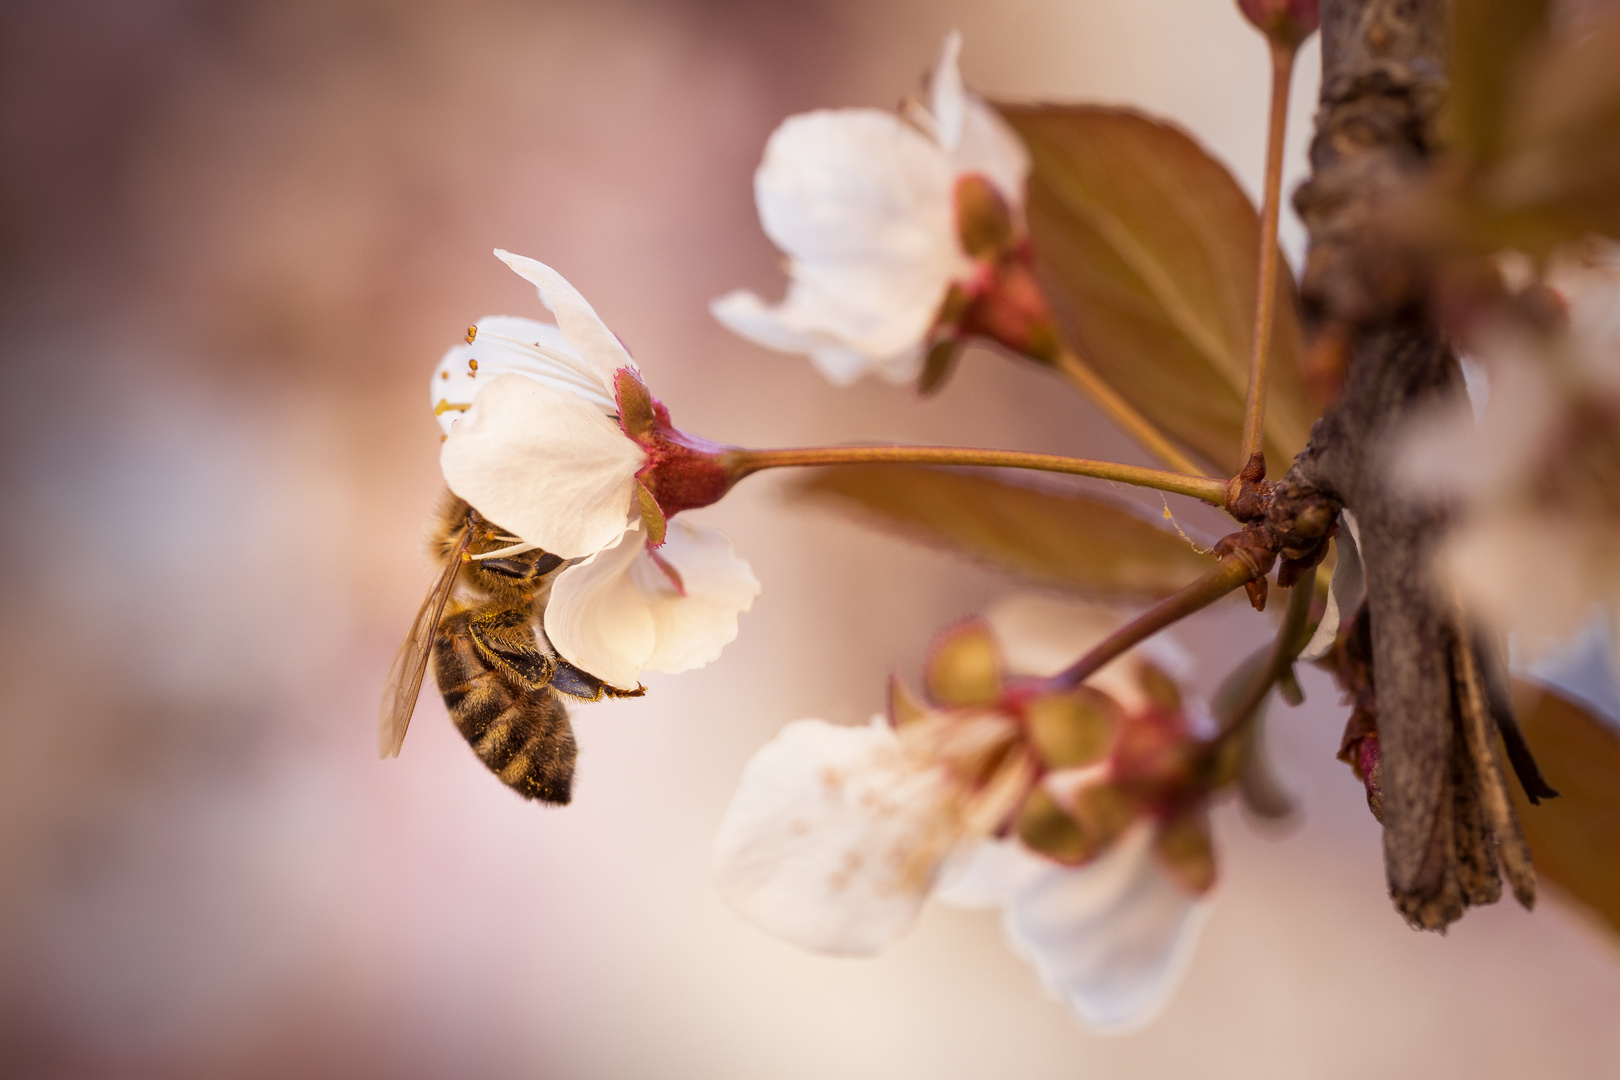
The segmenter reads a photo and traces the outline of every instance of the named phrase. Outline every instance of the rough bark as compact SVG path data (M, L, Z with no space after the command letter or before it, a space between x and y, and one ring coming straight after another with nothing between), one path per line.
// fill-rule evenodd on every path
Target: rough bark
M1464 393L1455 358L1426 313L1420 270L1406 270L1368 239L1377 235L1381 211L1425 174L1433 155L1434 119L1443 93L1449 7L1446 0L1323 0L1323 83L1312 156L1313 176L1295 198L1311 240L1301 291L1311 320L1348 343L1341 395L1313 428L1310 444L1276 488L1283 506L1309 495L1333 497L1357 515L1365 561L1382 764L1386 870L1395 907L1415 926L1442 929L1472 904L1489 903L1501 893L1493 840L1502 841L1483 813L1479 791L1482 771L1499 770L1493 750L1482 759L1464 740L1450 649L1461 632L1453 603L1436 591L1428 567L1444 517L1443 507L1402 495L1391 482L1390 446L1404 422L1439 398Z

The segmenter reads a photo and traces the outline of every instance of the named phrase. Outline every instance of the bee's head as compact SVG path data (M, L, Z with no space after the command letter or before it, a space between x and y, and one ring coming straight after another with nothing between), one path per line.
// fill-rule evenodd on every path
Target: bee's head
M469 524L470 532L466 552L468 563L467 573L475 586L491 596L504 599L531 597L541 589L546 578L566 562L561 557L528 545L519 538L473 512Z

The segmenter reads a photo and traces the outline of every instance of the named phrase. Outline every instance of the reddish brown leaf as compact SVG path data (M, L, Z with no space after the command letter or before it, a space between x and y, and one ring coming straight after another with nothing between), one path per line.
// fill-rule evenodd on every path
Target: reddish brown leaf
M1131 111L1091 106L1002 106L1003 112L1023 138L1033 157L1027 211L1030 233L1051 304L1071 345L1117 392L1168 434L1228 474L1236 471L1252 339L1258 273L1259 223L1257 210L1226 168L1180 129ZM1266 429L1268 473L1279 476L1303 446L1316 411L1307 404L1302 377L1303 345L1292 278L1285 269L1279 279Z
M1157 598L1189 583L1213 566L1213 558L1195 552L1188 542L1129 511L1093 498L1015 484L983 474L916 466L849 466L824 469L802 486L804 494L831 499L902 535L979 559L1005 570L1050 580L1093 595L1111 598Z
M1454 6L1450 86L1446 101L1445 124L1447 145L1469 162L1484 163L1494 159L1503 137L1510 105L1529 58L1544 41L1547 27L1547 0L1460 0Z
M1550 41L1525 70L1525 77L1515 84L1498 164L1481 178L1478 190L1486 242L1541 252L1592 233L1620 238L1620 61L1620 16L1611 16L1575 39Z
M1538 874L1606 921L1611 928L1620 933L1620 733L1578 704L1536 684L1518 681L1514 688L1520 723L1544 775L1560 795L1532 807L1514 784L1517 808Z

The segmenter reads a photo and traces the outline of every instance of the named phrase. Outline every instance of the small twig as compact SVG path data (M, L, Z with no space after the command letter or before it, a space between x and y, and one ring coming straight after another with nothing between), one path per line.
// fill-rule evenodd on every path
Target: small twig
M1219 507L1225 500L1226 482L1213 478L1097 460L1024 452L952 447L890 445L769 449L728 449L720 455L732 481L768 468L858 464L917 464L1016 468L1084 476L1119 482L1192 497Z
M1200 467L1149 420L1122 397L1088 364L1071 350L1062 347L1053 362L1055 367L1086 394L1112 419L1142 446L1171 468L1180 472L1195 475L1206 475L1206 470Z
M1068 668L1051 678L1051 685L1056 688L1069 688L1079 685L1106 664L1150 636L1203 608L1261 575L1263 571L1250 556L1241 551L1235 551L1221 558L1214 569L1121 627Z
M1315 574L1310 579L1297 582L1289 591L1289 601L1267 662L1258 672L1242 696L1227 715L1217 718L1224 738L1234 731L1240 730L1259 708L1276 683L1292 665L1308 640L1304 634L1314 592Z
M1277 242L1283 153L1292 72L1298 45L1268 37L1272 63L1272 76L1266 164L1261 219L1258 290L1251 362L1243 427L1241 460L1247 462L1263 450L1267 369L1272 337L1280 256Z

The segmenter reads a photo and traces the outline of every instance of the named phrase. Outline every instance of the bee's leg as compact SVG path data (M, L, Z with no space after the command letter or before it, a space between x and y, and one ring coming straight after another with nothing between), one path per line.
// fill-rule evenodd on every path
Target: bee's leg
M591 701L600 700L603 696L614 698L631 698L643 696L646 688L638 686L634 691L621 690L606 683L557 656L554 660L554 670L552 676L552 685L555 690L573 697Z
M469 621L468 631L479 651L493 666L525 688L533 690L543 688L553 681L557 659L539 648L527 611L513 608L489 608L473 614Z
M486 571L527 584L537 583L564 562L558 555L541 552L538 557L526 558L496 558L479 560L482 568Z

